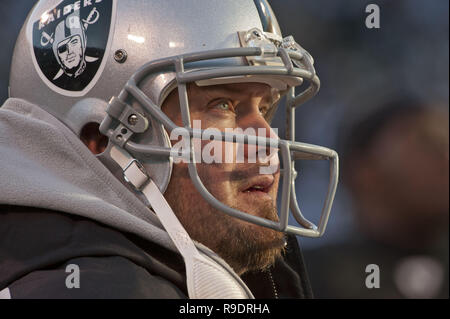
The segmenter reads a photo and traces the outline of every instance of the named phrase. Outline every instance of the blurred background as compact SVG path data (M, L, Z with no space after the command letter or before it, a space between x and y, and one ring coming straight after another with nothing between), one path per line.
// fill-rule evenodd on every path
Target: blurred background
M297 41L312 54L322 86L318 96L296 110L296 139L300 141L336 149L340 155L340 182L328 227L324 237L317 239L300 238L316 298L448 298L448 291L449 139L448 107L449 102L449 0L391 0L366 1L356 0L272 0L271 4L284 35L293 35ZM3 48L0 53L0 104L7 98L9 70L14 43L22 24L35 1L27 0L2 0L0 4L0 19L5 27L0 30L0 37ZM297 195L306 216L318 222L328 182L328 171L326 163L310 163L298 164L299 178ZM376 3L380 9L380 29L367 29L366 24L366 5ZM380 271L380 288L367 289L366 280L371 273L366 271L366 265L376 264ZM284 115L280 111L272 124L283 133Z

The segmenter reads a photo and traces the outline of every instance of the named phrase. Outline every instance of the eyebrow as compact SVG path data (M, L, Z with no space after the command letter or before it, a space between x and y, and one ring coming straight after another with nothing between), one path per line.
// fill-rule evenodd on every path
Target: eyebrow
M233 94L240 95L244 95L248 96L248 94L243 93L240 87L233 87L217 85L213 85L211 86L201 86L202 90L206 91L207 94L222 95L228 95ZM278 90L271 88L271 89L268 94L264 94L263 99L263 101L268 102L272 105L277 101L279 100L279 98L280 94ZM275 90L276 94L274 92Z

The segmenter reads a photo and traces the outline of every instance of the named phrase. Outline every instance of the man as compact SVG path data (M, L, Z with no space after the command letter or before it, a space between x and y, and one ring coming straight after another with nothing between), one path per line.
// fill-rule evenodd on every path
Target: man
M283 233L244 222L219 212L206 202L192 184L186 164L181 163L174 166L173 176L168 186L166 198L193 239L206 244L227 261L238 274L254 270L264 269L273 264L275 257L280 256L285 243ZM268 85L257 83L244 83L205 87L191 86L189 92L191 104L190 112L192 121L199 119L206 127L213 127L223 131L227 128L245 128L249 127L264 128L269 132L270 128L264 118L264 110L273 99L273 92ZM279 169L272 174L259 175L257 164L241 163L212 164L200 164L198 168L200 178L211 193L223 203L249 213L277 221L276 201L279 177ZM163 105L162 110L181 126L178 97L174 91ZM261 189L255 189L259 185Z
M94 3L63 1L57 5L43 0L33 9L17 42L11 74L11 97L0 110L1 152L1 221L0 296L16 298L253 298L308 298L312 295L295 234L318 237L324 232L337 184L337 154L330 149L278 139L269 124L281 95L288 95L289 118L294 121L294 107L312 97L320 87L310 55L290 37L282 37L272 11L266 1L227 2L204 1L181 8L178 1L103 1ZM101 63L86 65L87 77L54 82L48 74L58 74L59 63L43 39L51 40L54 29L73 13L90 26L86 29L87 47ZM317 227L302 216L295 200L293 159L330 159L331 181L321 221ZM18 70L17 61L30 63L31 72L26 79ZM310 83L303 94L296 96L294 89L304 81ZM289 207L301 226L288 225Z

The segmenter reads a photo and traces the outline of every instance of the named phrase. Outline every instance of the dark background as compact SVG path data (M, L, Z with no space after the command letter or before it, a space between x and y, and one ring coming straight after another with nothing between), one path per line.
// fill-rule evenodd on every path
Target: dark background
M449 1L443 0L422 1L418 0L399 0L371 1L351 0L347 1L325 0L285 1L276 0L270 2L284 35L292 34L299 43L311 53L315 60L315 67L322 83L321 89L316 97L298 109L296 120L296 140L325 146L339 150L339 145L346 128L389 100L406 97L444 104L448 111L449 88L449 24L448 19ZM352 232L351 202L344 186L340 183L326 234L322 239L302 239L304 246L313 247L345 239L346 235ZM308 211L316 215L317 220L328 181L327 167L309 163L300 173L307 186L298 195L306 215ZM380 9L380 29L368 29L365 25L366 14L365 9L369 3L377 4Z

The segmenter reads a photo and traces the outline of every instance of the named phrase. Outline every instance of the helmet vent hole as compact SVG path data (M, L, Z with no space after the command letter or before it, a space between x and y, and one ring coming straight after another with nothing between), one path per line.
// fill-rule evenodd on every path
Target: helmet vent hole
M100 133L99 128L99 123L93 122L89 122L83 126L80 132L80 139L89 149L95 155L103 153L106 148L108 144L108 138Z

